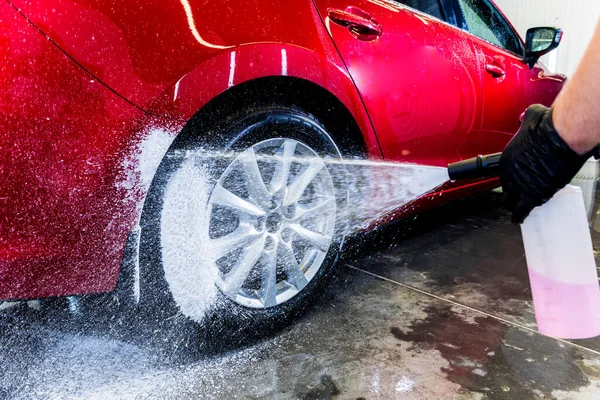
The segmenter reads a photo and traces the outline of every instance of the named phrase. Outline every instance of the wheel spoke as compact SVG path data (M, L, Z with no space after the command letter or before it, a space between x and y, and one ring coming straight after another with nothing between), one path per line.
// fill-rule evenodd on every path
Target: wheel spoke
M249 147L240 157L243 167L244 172L248 178L247 185L251 197L256 203L264 208L268 205L271 196L267 188L260 172L255 153L253 148Z
M215 256L214 261L216 261L235 250L248 245L253 242L262 237L262 233L257 232L252 225L245 223L239 225L237 229L230 233L210 241L210 247L211 253Z
M307 208L299 207L296 208L296 214L293 221L299 221L305 218L315 217L334 211L335 203L335 197L330 197L324 201L312 207Z
M286 186L293 156L294 156L296 148L296 142L288 139L284 141L283 145L277 150L276 164L273 176L270 185L272 191L275 192Z
M286 197L284 201L284 206L288 206L297 202L298 201L308 185L312 182L316 175L323 169L324 165L320 159L315 157L315 158L310 159L308 167L304 169L300 175L295 179L293 183L289 185Z
M277 246L269 252L264 253L261 274L261 287L258 294L265 308L266 307L271 307L277 305L276 296L276 283L277 261Z
M248 275L261 256L263 251L264 241L264 237L255 242L244 250L243 254L239 263L234 266L224 278L224 286L222 289L226 294L232 298L236 297Z
M287 301L306 288L326 261L327 250L333 245L337 213L336 195L330 172L324 162L312 148L295 139L278 137L260 141L245 149L231 160L219 178L209 198L210 221L207 225L209 252L205 255L218 265L219 278L216 283L220 292L238 304L251 308L266 309ZM221 229L211 229L219 224L227 224ZM237 184L241 184L240 190L235 189ZM213 239L214 235L223 235Z
M304 227L299 224L289 224L290 228L294 230L298 235L317 247L318 248L323 251L327 251L331 243L331 238L328 237L316 232L314 232Z
M223 188L220 183L217 183L213 191L210 201L216 204L220 205L248 214L255 216L265 216L265 211L248 201Z
M286 270L288 279L286 280L295 287L299 291L304 289L308 283L307 279L300 267L293 252L292 246L288 245L281 245L281 253L283 258L284 266Z

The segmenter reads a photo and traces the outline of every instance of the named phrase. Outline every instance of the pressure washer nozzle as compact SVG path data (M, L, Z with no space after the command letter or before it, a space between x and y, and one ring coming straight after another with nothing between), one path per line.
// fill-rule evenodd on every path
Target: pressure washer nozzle
M490 177L495 177L499 176L500 170L500 160L502 153L494 153L496 154L484 155L485 156L480 155L476 157L451 164L448 167L448 173L451 180L457 180L472 179Z

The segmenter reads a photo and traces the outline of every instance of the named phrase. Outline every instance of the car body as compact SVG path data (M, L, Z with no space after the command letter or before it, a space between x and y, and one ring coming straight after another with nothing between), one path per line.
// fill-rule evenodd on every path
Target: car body
M485 0L512 38L513 52L471 33L458 0L435 1L433 15L417 9L420 3L385 0L245 1L148 0L143 3L119 0L7 0L0 2L0 72L0 299L24 299L114 291L123 261L127 240L138 226L144 199L160 162L173 141L191 119L214 99L227 99L235 109L240 86L248 93L272 90L282 82L294 82L284 87L328 126L334 117L345 116L360 132L361 151L370 159L440 166L480 154L501 151L519 127L519 115L531 103L551 104L563 85L565 77L549 73L541 64L528 67L523 42L492 3ZM446 184L427 201L421 199L415 203L422 208L499 185L496 179ZM372 21L366 30L356 28L355 19Z

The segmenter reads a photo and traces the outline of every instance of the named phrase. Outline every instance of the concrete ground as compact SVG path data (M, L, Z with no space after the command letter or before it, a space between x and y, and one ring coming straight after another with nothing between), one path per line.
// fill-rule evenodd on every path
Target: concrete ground
M239 351L183 364L165 365L151 349L98 334L61 328L38 319L40 312L24 305L5 311L0 319L0 399L119 398L196 399L200 398L301 399L600 399L600 339L577 341L557 340L537 334L519 227L511 224L509 215L501 206L501 194L490 191L420 215L415 221L397 223L370 234L346 258L338 281L334 283L330 295L291 327L268 340ZM595 221L600 207L595 186L598 164L590 163L575 182L585 188L595 249L600 249L600 228Z

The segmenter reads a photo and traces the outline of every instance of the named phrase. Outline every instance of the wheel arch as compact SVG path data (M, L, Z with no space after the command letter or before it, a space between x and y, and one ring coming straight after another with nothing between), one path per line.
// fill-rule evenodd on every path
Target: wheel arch
M311 82L299 78L289 77L274 76L254 79L235 86L222 93L208 103L189 119L175 141L175 145L186 141L201 132L207 132L218 126L231 115L235 116L237 110L258 109L267 105L290 107L297 107L304 112L311 114L321 122L332 136L343 155L364 156L368 155L368 144L356 120L342 102L325 89Z
M240 106L277 99L287 106L295 105L312 114L324 124L337 140L350 141L355 145L361 141L363 154L375 159L382 159L382 154L376 136L359 94L351 78L337 52L332 53L331 49L311 50L306 48L278 43L262 43L246 45L222 52L198 66L180 79L155 100L149 109L152 114L164 116L184 122L188 128L190 124L209 123ZM184 128L181 133L185 136L189 130Z
M163 157L169 147L177 147L200 132L205 132L204 125L209 126L227 115L233 109L260 101L282 100L286 106L295 105L316 117L327 129L342 150L350 150L345 154L352 155L361 154L373 159L382 159L382 153L367 113L357 90L337 52L323 50L322 54L297 46L278 44L257 44L238 47L234 50L225 50L192 70L163 92L148 108L149 125L172 125L174 129L148 129L161 137L149 143L164 142L167 146L159 152L144 153L145 146L139 151L134 165L141 164L137 158L149 158L144 173L149 179L142 183L139 207L134 232L134 242L138 239L141 214L148 189ZM139 243L133 243L132 268L139 272ZM287 58L287 68L282 67L283 49ZM231 72L233 63L235 71Z

